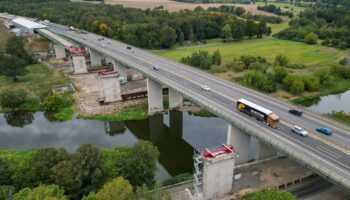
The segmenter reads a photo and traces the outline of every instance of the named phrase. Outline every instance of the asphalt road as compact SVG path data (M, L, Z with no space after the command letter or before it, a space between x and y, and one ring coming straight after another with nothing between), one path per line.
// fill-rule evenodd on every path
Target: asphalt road
M120 59L132 66L138 66L146 75L159 76L166 79L169 87L172 87L171 83L180 85L195 94L204 98L207 103L209 102L226 113L245 122L246 125L261 130L272 139L279 142L306 157L311 161L317 163L318 167L325 168L346 180L350 182L350 156L343 151L313 137L303 137L292 133L290 127L292 124L299 125L313 134L319 134L314 131L316 127L321 126L329 127L333 129L333 135L327 138L332 143L341 145L349 149L350 142L350 128L345 126L304 109L303 108L304 115L301 117L290 115L287 111L295 106L261 93L228 81L223 80L211 75L193 68L175 62L136 48L134 46L132 50L126 50L126 45L117 41L106 38L102 41L96 40L102 36L89 33L87 34L77 34L69 30L64 26L49 24L51 28L59 33L63 34L78 42L89 46L102 53L107 53L112 56ZM273 129L239 112L235 108L235 100L241 98L247 99L273 111L280 116L281 122L277 129ZM205 91L201 89L200 85L206 85L210 87L212 91ZM157 66L161 70L157 71L153 70L153 66ZM344 187L350 188L350 185ZM305 165L312 165L310 163Z

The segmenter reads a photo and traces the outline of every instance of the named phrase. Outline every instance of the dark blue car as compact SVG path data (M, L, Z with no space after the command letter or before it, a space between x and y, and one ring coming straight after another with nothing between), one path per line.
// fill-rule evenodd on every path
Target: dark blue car
M332 130L329 128L323 127L319 127L315 129L317 130L317 131L326 135L331 135L332 134Z

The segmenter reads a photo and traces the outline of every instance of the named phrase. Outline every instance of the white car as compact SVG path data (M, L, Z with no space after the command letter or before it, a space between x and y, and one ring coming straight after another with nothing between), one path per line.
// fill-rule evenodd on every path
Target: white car
M308 135L308 132L302 128L298 126L293 126L292 128L292 132L293 132L300 135L304 136L304 137Z
M206 85L201 85L201 88L206 91L210 91L211 89Z

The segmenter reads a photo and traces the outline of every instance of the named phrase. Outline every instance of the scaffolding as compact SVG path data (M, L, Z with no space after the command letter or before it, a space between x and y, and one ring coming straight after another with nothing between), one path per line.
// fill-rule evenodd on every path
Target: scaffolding
M194 182L195 198L197 199L202 196L203 182L203 164L204 159L202 155L195 152L194 153L194 158L193 156L194 162Z

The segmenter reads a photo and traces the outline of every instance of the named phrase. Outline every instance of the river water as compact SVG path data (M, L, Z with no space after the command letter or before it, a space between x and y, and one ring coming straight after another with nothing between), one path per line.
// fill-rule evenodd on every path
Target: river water
M157 115L144 120L134 121L110 122L106 122L95 120L75 119L63 122L55 121L50 114L40 112L32 113L24 112L20 113L0 114L0 148L19 149L33 149L45 147L63 147L70 151L74 151L83 143L91 143L101 147L113 148L117 145L133 145L140 139L148 140L154 143L158 147L160 154L156 176L157 180L163 180L182 173L192 173L193 169L193 162L192 158L194 150L201 151L205 148L219 145L226 142L227 122L217 117L200 117L191 115L185 112L171 111L169 114Z
M350 111L350 90L347 91L343 93L330 95L318 98L311 101L305 103L304 105L308 106L308 108L314 111L322 114L331 113L333 112L331 111L343 111L349 113Z

